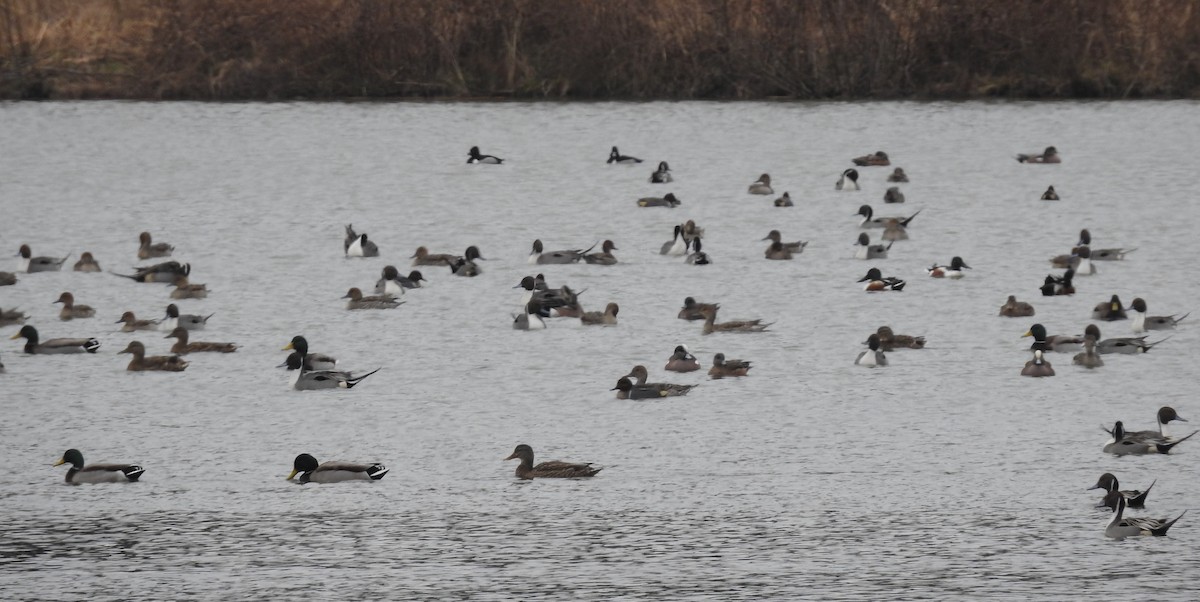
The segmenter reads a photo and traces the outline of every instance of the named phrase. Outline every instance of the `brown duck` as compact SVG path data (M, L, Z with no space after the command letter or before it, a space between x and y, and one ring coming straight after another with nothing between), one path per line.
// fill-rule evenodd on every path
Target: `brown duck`
M85 305L75 305L73 294L69 292L63 292L55 302L64 304L59 314L60 320L67 321L78 318L90 318L95 315L95 311L92 307Z
M167 356L145 356L145 346L139 341L131 341L121 353L129 353L134 356L127 367L127 371L171 371L180 372L186 369L189 363L177 355Z
M898 348L920 349L924 348L926 342L925 337L921 336L899 335L895 334L889 326L882 326L877 329L876 335L880 338L880 348L884 351L892 351Z
M707 374L714 379L726 377L737 377L746 376L751 366L751 362L738 359L727 359L723 353L719 353L714 356L713 365Z
M91 253L86 251L81 254L81 258L73 265L73 270L77 272L100 272L102 271L100 266Z
M696 320L704 320L705 318L703 311L706 307L715 311L720 308L719 304L699 303L692 297L687 297L684 301L684 305L678 315L678 319L693 321Z
M616 317L619 310L618 304L611 302L607 304L606 309L602 312L586 312L579 316L583 325L617 325L617 319Z
M519 459L520 463L515 471L516 477L527 480L537 478L574 478L591 477L601 471L602 467L595 467L590 463L573 463L558 461L549 461L534 465L534 452L530 446L525 444L519 444L505 460Z
M208 291L205 284L193 284L189 283L188 277L183 275L177 275L172 283L175 288L169 296L173 299L201 299L207 297Z
M140 330L157 330L160 322L156 320L138 320L133 311L126 311L116 323L121 324L125 324L121 327L122 332L132 332Z
M173 251L174 247L166 243L153 243L151 234L148 232L141 232L139 236L140 245L137 254L138 258L143 260L152 258L165 257L169 257Z
M705 321L702 333L706 335L715 332L761 332L766 330L772 323L763 324L761 319L747 320L739 320L720 323L716 323L717 308L705 308L700 311L704 316Z
M1000 307L999 315L1006 317L1029 317L1035 315L1035 310L1033 306L1026 302L1021 302L1017 301L1014 295L1010 295L1005 303Z
M209 352L230 353L235 352L239 347L233 343L201 342L189 342L189 334L186 328L181 327L177 327L163 338L174 338L178 340L171 348L171 353L183 355L193 352Z

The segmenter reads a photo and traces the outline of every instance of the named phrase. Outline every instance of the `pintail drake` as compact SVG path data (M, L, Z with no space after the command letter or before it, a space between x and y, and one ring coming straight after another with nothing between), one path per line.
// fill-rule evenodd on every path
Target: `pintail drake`
M1108 507L1114 509L1115 513L1105 529L1105 536L1118 540L1122 540L1127 537L1147 535L1156 536L1165 536L1172 525L1186 514L1186 510L1174 519L1131 517L1124 517L1124 512L1129 503L1121 491L1109 491L1101 507Z
M1145 332L1151 330L1164 330L1175 329L1178 323L1190 315L1190 311L1181 315L1175 314L1168 316L1146 316L1147 306L1144 300L1140 297L1134 299L1131 303L1131 309L1135 312L1132 324L1133 332L1138 333Z

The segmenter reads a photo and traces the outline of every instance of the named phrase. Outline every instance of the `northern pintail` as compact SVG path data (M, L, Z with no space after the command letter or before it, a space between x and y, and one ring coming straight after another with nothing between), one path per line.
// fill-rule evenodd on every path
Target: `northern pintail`
M457 256L450 254L430 254L426 247L420 246L411 257L413 260L411 266L431 265L438 266L447 266L452 265Z
M875 334L871 334L867 340L868 349L859 353L855 361L856 365L871 367L882 366L887 366L888 364L886 357L883 352L879 350L880 344L880 340L879 336Z
M653 386L640 386L635 384L627 377L621 377L615 386L609 391L617 391L616 398L620 400L655 399L660 399L666 397L686 395L691 386L684 390L665 388L661 388Z
M1147 535L1158 536L1165 536L1171 526L1186 514L1186 510L1174 519L1169 520L1164 518L1123 517L1123 514L1128 504L1126 497L1119 491L1110 491L1106 496L1104 502L1100 507L1108 507L1114 509L1115 513L1105 529L1105 536L1118 540L1122 540L1127 537Z
M683 256L691 244L682 235L682 225L676 225L674 228L674 235L672 240L665 243L661 246L660 253L662 255Z
M905 196L898 187L888 187L883 198L884 203L894 204L895 203L905 203Z
M619 307L617 303L609 302L603 312L598 311L586 312L579 316L582 324L587 325L617 325L617 315L619 311Z
M1117 260L1123 260L1126 254L1133 252L1137 248L1131 248L1127 249L1121 248L1108 248L1106 249L1094 249L1091 251L1092 259L1108 261ZM1085 228L1081 230L1078 246L1090 246L1091 238L1089 230Z
M535 239L532 245L531 252L528 258L528 264L567 264L576 263L580 261L586 253L590 251L595 245L586 249L574 249L545 252L541 239Z
M390 470L381 463L355 463L340 461L331 461L320 463L310 454L302 453L295 457L293 464L293 469L285 480L292 480L299 474L299 483L335 483L349 481L377 481L383 478Z
M685 298L683 306L678 314L678 319L689 320L705 320L705 310L710 309L715 312L720 306L719 304L705 303L699 303L691 296Z
M1103 366L1103 361L1096 348L1097 342L1094 336L1087 335L1083 343L1083 351L1076 354L1073 358L1073 364L1082 366L1089 369L1092 369Z
M1060 352L1071 352L1081 350L1085 337L1076 335L1048 335L1044 325L1035 322L1021 337L1034 337L1034 343L1030 345L1030 350L1038 350Z
M140 232L139 238L140 244L137 253L137 257L143 260L153 258L170 257L175 247L166 243L153 243L150 232Z
M1128 437L1121 421L1117 421L1110 433L1112 438L1103 448L1103 452L1118 455L1132 455L1169 454L1175 446L1192 437L1196 432L1182 438L1169 440L1157 438Z
M702 250L702 240L699 238L694 238L691 242L692 252L688 254L684 263L696 265L707 265L711 264L711 258L706 252Z
M606 240L601 244L602 250L599 252L586 254L582 257L586 263L596 265L614 265L619 262L616 257L612 254L612 250L618 250L612 240Z
M727 359L724 353L718 353L714 355L713 364L708 373L711 378L718 379L728 377L739 377L746 376L749 370L752 366L750 361L738 359Z
M207 298L208 291L206 284L195 284L190 282L187 276L176 276L172 284L174 288L169 297L173 299L200 299Z
M863 290L868 292L889 291L902 291L906 283L905 281L894 277L883 277L881 271L877 268L870 268L865 276L859 279L858 282L865 282Z
M296 367L291 369L298 369L302 367L306 370L317 371L335 370L338 360L332 356L316 353L310 353L308 343L305 337L297 335L281 350L290 350L294 352L289 356L289 360L293 359L297 360Z
M475 146L472 146L468 154L469 155L468 164L501 164L504 160L492 155L485 155L480 153L479 147Z
M790 197L790 193L786 191L779 198L775 199L774 204L775 207L792 207L795 205Z
M62 305L59 315L60 320L67 321L79 318L90 318L95 315L95 311L92 307L85 305L76 305L73 294L69 292L63 292L57 300L52 303L56 304L61 303Z
M375 257L379 256L379 251L377 246L374 242L369 240L366 233L357 234L349 223L345 226L346 234L346 238L344 244L344 249L346 257Z
M705 322L701 333L706 335L715 332L764 332L772 323L762 323L762 319L744 320L737 320L720 323L715 322L719 306L703 306L700 310L704 317Z
M623 155L618 151L618 147L613 146L607 161L608 164L618 163L619 164L633 164L642 163L641 159L635 157Z
M668 383L651 383L647 382L649 374L647 368L643 365L635 365L625 377L635 379L634 384L637 387L651 388L659 391L661 396L680 396L685 395L697 385L684 385Z
M30 317L18 309L15 308L6 310L0 309L0 327L12 325L19 325L24 324L25 320Z
M382 309L394 309L405 302L396 299L390 295L364 296L361 290L356 287L352 287L348 291L342 298L349 299L346 306L347 310Z
M771 260L791 260L793 257L793 253L780 242L772 242L766 250L764 254L766 259Z
M575 463L559 461L550 461L534 464L534 452L528 444L519 444L509 456L503 460L519 459L520 462L515 471L515 475L520 479L529 480L537 478L577 478L592 477L602 470L602 467L595 466L591 463Z
M1050 185L1046 191L1041 195L1040 200L1050 201L1054 201L1061 200L1059 196L1056 192L1053 185Z
M65 477L65 482L73 484L80 484L136 482L145 471L140 465L121 463L101 463L85 465L82 453L77 449L72 448L68 450L52 465L56 467L65 464L72 465Z
M875 153L853 158L852 161L856 166L890 166L890 161L888 155L883 151L876 151Z
M673 181L668 164L664 160L658 164L657 169L651 175L649 181L652 183L669 183Z
M541 305L535 300L531 300L525 307L523 313L517 314L513 314L513 319L512 328L516 330L541 330L546 328L545 322L540 314L541 310Z
M1129 439L1138 440L1160 439L1168 442L1177 440L1169 433L1169 423L1173 421L1188 422L1187 420L1180 416L1174 408L1169 406L1162 406L1156 413L1156 418L1158 430L1154 431L1125 431L1124 437Z
M771 186L771 179L768 173L763 173L756 181L749 186L748 191L749 194L764 195L768 195L775 194Z
M1061 159L1058 154L1057 149L1053 146L1047 146L1042 154L1018 154L1016 157L1017 161L1022 163L1047 164L1061 163Z
M854 258L857 259L886 259L889 251L894 241L885 246L881 244L872 245L868 234L864 232L859 234L855 244L856 248Z
M925 336L918 336L899 334L895 334L893 330L889 326L885 325L879 327L875 333L879 340L881 349L888 352L900 349L924 349L926 342Z
M1136 508L1140 509L1145 507L1145 502L1156 481L1152 482L1145 491L1137 490L1129 490L1121 491L1118 479L1111 473L1104 473L1099 478L1097 482L1094 486L1088 488L1088 490L1101 489L1105 491L1105 499L1107 499L1107 494L1111 492L1118 491L1125 499L1129 508Z
M239 347L234 343L189 341L189 335L187 329L181 327L177 327L163 338L176 338L176 343L170 348L171 353L182 355L194 352L206 352L229 353L235 352Z
M180 276L189 276L191 268L190 264L168 261L149 266L135 267L134 275L114 274L137 282L148 283L172 283Z
M125 349L117 353L122 354L127 353L133 356L127 367L126 371L160 371L183 372L190 364L178 355L160 356L146 356L145 346L139 341L130 341Z
M1005 317L1029 317L1035 315L1035 310L1033 306L1026 302L1019 302L1014 295L1009 295L1006 301L1000 308L999 315Z
M62 354L95 353L100 346L99 340L92 338L58 338L40 342L38 330L30 325L25 325L9 339L25 338L26 342L23 348L25 354Z
M889 217L875 217L873 210L870 206L865 204L860 206L859 210L853 215L858 216L862 216L860 223L860 228L886 228L890 222L894 222L905 228L920 212L920 210L907 217L887 216Z
M347 371L342 371L331 369L320 369L314 370L309 366L314 363L325 364L325 362L315 362L305 353L298 349L294 353L290 354L284 364L288 370L295 373L289 384L292 389L301 390L350 389L380 370L379 368L363 374L355 375ZM293 348L290 343L285 349ZM331 360L328 356L321 356Z
M475 277L481 274L482 270L475 261L484 260L476 246L469 246L466 250L464 256L454 258L450 266L452 274L462 277Z
M1190 312L1181 315L1175 314L1168 316L1146 316L1147 306L1143 298L1137 297L1131 303L1131 309L1135 312L1132 324L1132 332L1139 333L1151 330L1166 330L1176 328L1177 324L1188 316Z
M965 275L963 269L973 269L965 263L960 256L954 256L949 266L942 266L935 264L926 270L929 276L935 278L961 279Z
M896 167L892 173L888 176L887 181L889 182L906 183L910 181L908 177L902 168Z
M79 260L73 265L73 270L77 272L93 273L97 273L102 271L101 267L90 252L86 251L81 254L81 255Z
M208 320L213 314L204 316L189 314L180 314L178 307L173 303L166 306L166 315L162 323L162 328L168 330L172 330L176 327L183 327L189 330L200 330L204 329Z
M1109 302L1101 302L1095 306L1092 313L1092 319L1096 320L1113 321L1127 319L1127 315L1124 307L1117 294L1113 294Z
M19 249L18 256L20 257L18 271L20 272L31 273L51 271L60 271L63 265L68 258L70 254L62 258L40 257L33 257L29 245L23 243Z
M677 345L667 364L664 368L664 370L684 373L699 370L700 366L695 356L690 353L685 345Z
M779 230L772 230L762 240L766 241L768 240L775 243L779 243L787 250L793 253L798 254L802 252L809 242L805 241L785 242L782 241L782 236Z
M1021 376L1042 377L1054 376L1055 372L1052 367L1051 363L1044 358L1044 352L1040 349L1033 349L1033 359L1026 362L1021 372Z
M861 190L857 181L859 176L857 170L850 168L844 170L835 184L835 190L840 191L856 191Z
M388 265L383 268L380 279L376 283L374 291L377 294L384 294L394 296L404 294L405 289L421 288L421 281L426 281L420 271L416 270L412 270L407 276L401 276L395 266Z
M644 208L649 207L664 207L673 208L683 203L672 193L668 193L663 197L645 197L637 200L637 205Z
M126 311L116 323L124 325L121 327L122 332L133 332L141 330L157 330L161 321L155 320L138 320L133 311Z
M538 286L539 280L532 276L525 276L514 288L521 288L525 290L518 304L524 307L532 301L537 301L540 315L547 318L549 310L564 306L576 301L577 294L572 292L567 286L556 289L549 289L541 280L541 287Z

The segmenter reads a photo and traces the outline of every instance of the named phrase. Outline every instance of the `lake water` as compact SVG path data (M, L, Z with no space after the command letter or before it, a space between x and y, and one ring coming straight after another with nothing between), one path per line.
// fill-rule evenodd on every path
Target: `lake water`
M121 349L136 338L157 354L170 348L162 333L122 334L113 323L123 311L161 317L170 289L95 273L20 274L18 285L0 288L0 307L21 306L44 337L95 336L103 343L96 355L24 357L5 326L0 387L0 597L7 599L425 599L520 600L1097 598L1137 593L1156 600L1194 600L1200 568L1200 514L1188 514L1166 537L1108 541L1094 481L1112 471L1127 489L1156 484L1144 515L1167 517L1197 506L1200 438L1163 457L1105 456L1102 424L1151 429L1158 406L1171 405L1197 425L1195 327L1189 322L1146 356L1106 356L1106 366L1089 372L1054 353L1055 378L1021 378L1030 340L1019 337L1037 320L1052 333L1081 333L1099 301L1145 297L1153 315L1199 310L1190 246L1197 230L1197 103L800 103L358 104L0 103L0 252L29 243L37 256L91 251L106 270L129 273L142 229L171 244L212 292L207 300L179 302L185 313L216 313L194 340L238 342L235 355L194 354L185 373L127 373ZM484 275L469 280L435 267L396 311L348 312L340 298L351 285L369 290L387 263L405 270L416 247L457 254L473 243L482 249ZM538 273L579 290L587 310L620 303L619 326L602 329L556 318L540 333L511 330L521 276ZM354 371L383 368L352 391L289 391L280 348L298 333ZM1068 251L1086 226L1096 247L1138 247L1125 262L1097 262L1098 275L1076 278L1075 297L1037 297L1050 257ZM301 451L325 460L384 462L392 472L379 483L300 486L283 480ZM860 203L886 215L922 211L886 261L851 260ZM72 446L90 462L133 460L147 469L139 484L69 487L51 463ZM517 443L530 443L540 459L590 461L606 466L594 479L518 481L506 457ZM836 192L833 184L851 158L878 150L908 172L907 204L882 206L888 168L861 168L861 192ZM700 324L674 319L686 295L722 304L721 319L762 318L775 324L763 335L701 334ZM715 352L755 362L749 378L716 381L661 371L675 345L683 343L708 367ZM687 397L654 402L616 401L609 388L636 363L649 366L652 380L699 384ZM929 338L927 350L890 352L886 369L852 365L865 337L881 325ZM615 241L616 266L527 266L534 237L553 250ZM687 218L703 225L713 265L697 267L657 252ZM765 261L763 238L772 228L811 244L791 262ZM856 280L872 265L910 281L903 293L865 294ZM350 223L380 245L380 259L343 258L343 225ZM99 311L95 319L60 322L53 301L65 290ZM974 268L960 281L927 279L923 268L959 254ZM797 205L784 210L745 189L764 171ZM1035 319L999 318L996 311L1010 293L1036 305ZM1057 145L1063 164L1031 167L1012 158ZM670 192L684 201L678 209L638 209L634 199ZM471 145L507 159L500 167L465 165ZM604 164L613 144L647 162L631 167ZM647 178L658 160L670 162L676 182L651 186ZM1099 324L1105 337L1129 335L1125 321ZM1063 200L1037 200L1052 183Z

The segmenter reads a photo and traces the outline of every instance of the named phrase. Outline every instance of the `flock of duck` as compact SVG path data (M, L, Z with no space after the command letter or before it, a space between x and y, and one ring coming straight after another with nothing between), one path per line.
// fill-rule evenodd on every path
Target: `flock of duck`
M1128 307L1115 295L1095 306L1091 319L1108 323L1130 319L1134 337L1102 338L1098 325L1089 324L1082 335L1049 334L1043 324L1033 324L1024 335L1034 339L1022 375L1033 377L1055 376L1048 354L1074 352L1073 363L1089 370L1104 366L1102 355L1145 353L1163 341L1147 342L1146 331L1175 329L1187 315L1149 316L1145 299L1135 298ZM175 339L168 355L149 355L143 342L132 340L121 353L131 354L128 371L184 371L193 353L236 353L235 343L190 341L190 333L204 329L212 315L180 314L177 304L169 303L161 320L140 319L131 311L124 311L116 322L127 333L166 331L165 338ZM582 325L616 326L620 306L609 301L603 311L583 311L578 292L567 285L551 288L541 273L525 276L512 287L520 290L522 311L511 317L514 330L544 330L551 318L578 319ZM352 388L379 370L357 374L338 369L335 357L310 351L306 338L297 334L282 349L292 352L280 366L292 373L290 386L299 390ZM1105 472L1094 487L1107 492L1100 505L1114 511L1105 534L1118 539L1133 535L1163 535L1183 514L1169 520L1125 516L1127 509L1143 509L1152 484L1144 491L1121 490L1116 476ZM1046 276L1040 291L1045 296L1074 295L1074 277L1097 274L1093 261L1120 261L1135 249L1091 249L1091 235L1085 228L1069 252L1050 259L1051 265L1065 272ZM894 243L908 239L908 228L921 211L902 216L879 216L865 203L853 216L860 217L854 259L885 260ZM1172 407L1162 407L1157 414L1158 430L1128 431L1120 420L1108 432L1111 438L1102 451L1116 455L1165 454L1197 432L1179 438L1169 435L1168 422L1185 421ZM406 290L421 288L426 276L416 268L404 275L394 265L387 265L369 296L357 287L346 292L347 310L385 310L399 307ZM303 484L382 479L389 470L382 463L319 462L310 454L299 454L288 477ZM44 341L22 311L0 309L0 327L21 326L11 339L25 338L23 352L29 354L95 353L101 344L96 338L56 338ZM207 298L207 286L190 282L191 264L169 260L134 268L133 274L115 274L138 283L165 283L171 285L170 300ZM137 464L85 464L81 451L69 448L54 465L71 464L64 480L70 483L137 482L145 470ZM592 477L602 469L592 464L554 461L535 463L532 446L520 443L505 460L520 460L514 474L521 479ZM678 319L703 322L701 333L762 333L772 325L758 318L717 322L720 304L685 298ZM619 378L612 389L621 400L656 399L686 395L697 386L649 381L650 371L641 363ZM618 263L615 243L609 239L592 248L547 251L541 239L532 241L528 265L585 263L604 266ZM871 368L888 366L887 351L924 348L925 337L895 334L886 324L869 335L854 364ZM660 255L682 257L687 264L708 265L713 260L703 249L704 228L690 220L674 226L672 238L661 245ZM452 275L471 278L483 272L478 262L485 259L477 247L468 247L463 254L434 254L422 245L410 257L413 268L447 267ZM858 168L890 167L888 153L879 151L852 159L854 167L845 169L834 185L837 191L860 191ZM34 256L28 245L20 245L18 274L60 271L70 257ZM779 229L764 236L766 260L790 260L804 252L806 241L785 241ZM752 362L715 353L707 374L713 379L748 376ZM377 243L347 224L343 246L346 257L380 257ZM904 291L905 281L871 266L859 281L869 293ZM59 319L66 321L94 318L97 310L77 302L72 292L63 292L54 303L61 304ZM664 371L686 373L703 369L686 345L677 345L667 358ZM175 248L142 231L137 252L139 261L171 257ZM971 267L957 255L946 265L932 265L925 272L930 278L961 279ZM998 315L1024 319L1035 315L1035 307L1010 295ZM635 202L642 208L676 208L683 202L670 192L660 197L642 197ZM1062 161L1053 145L1039 154L1019 154L1015 159L1028 164L1056 164ZM775 196L770 175L765 173L749 185L747 194ZM502 165L504 160L471 147L468 164ZM651 184L672 183L671 167L662 160L648 178ZM72 266L76 272L101 272L100 264L88 251ZM633 165L643 162L612 147L607 163ZM906 198L898 186L889 186L883 202L903 203ZM889 184L908 183L908 175L898 166L885 178ZM16 284L18 275L0 271L0 286ZM786 190L773 201L776 207L794 206ZM1052 185L1040 199L1060 200ZM880 231L880 243L871 243L871 231Z

